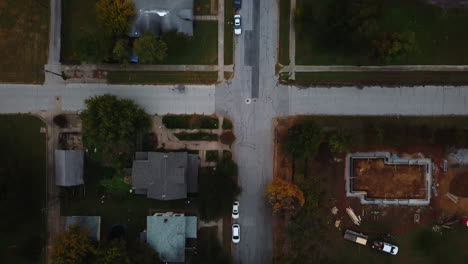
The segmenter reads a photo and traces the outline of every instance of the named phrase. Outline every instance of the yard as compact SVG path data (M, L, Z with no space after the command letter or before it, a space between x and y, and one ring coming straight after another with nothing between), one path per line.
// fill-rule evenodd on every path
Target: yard
M197 64L212 65L217 64L217 22L209 21L194 21L194 36L186 39L174 38L167 40L168 52L168 56L162 64ZM95 6L96 0L71 0L63 2L62 19L63 17L62 26L62 55L61 53L62 62L68 64L76 64L80 63L77 52L76 54L78 41L82 36L84 32L101 34L99 28L95 13Z
M0 258L3 263L45 263L44 249L46 234L45 202L46 198L46 136L39 130L45 125L38 118L24 115L0 115L0 137L2 141L0 152L0 207L2 211L2 216L0 220Z
M161 71L157 72L151 71L110 71L107 75L107 82L110 84L212 84L217 82L217 72L205 72L197 71L199 72L177 71Z
M279 29L278 58L278 62L285 66L289 65L290 61L289 56L289 28L290 22L289 24L290 14L290 0L279 0Z
M224 33L224 63L225 65L229 65L233 64L234 42L233 16L234 15L233 0L225 0Z
M440 174L442 159L452 147L467 147L468 134L462 129L468 125L467 117L360 117L316 116L312 117L298 116L299 117L279 118L275 120L275 139L274 176L294 181L304 193L306 202L303 208L295 215L286 218L279 217L273 233L275 263L364 263L463 263L468 256L468 250L461 241L468 234L468 230L457 221L447 229L440 227L454 217L454 211L450 211L442 204L449 200L443 198L444 191L439 189L439 197L432 200L431 205L419 207L362 205L356 198L347 198L345 194L344 171L344 154L335 153L330 150L330 136L338 131L352 135L348 139L352 144L351 151L387 151L398 154L419 155L431 158L437 168L435 176L439 180L449 176ZM314 157L294 160L283 152L285 139L289 127L306 119L312 119L321 126L324 134L318 151ZM342 235L347 228L369 235L370 241L381 239L397 245L400 249L396 257L344 240ZM344 210L350 206L362 219L362 224L358 226L354 225ZM333 206L339 210L334 216L330 210ZM435 232L431 229L435 226L441 229ZM416 213L421 218L415 223ZM336 229L335 220L340 221ZM450 186L450 180L443 185ZM387 188L387 183L379 183Z
M380 32L390 32L402 30L415 31L417 49L398 64L468 64L468 35L465 28L468 23L468 9L450 8L444 9L437 6L428 4L422 0L383 0L382 2L381 12L376 20ZM370 56L370 45L349 45L341 49L332 49L327 45L322 45L317 36L319 28L306 32L296 31L296 64L301 65L374 65L380 63ZM307 0L297 0L297 7L302 10ZM323 4L331 1L321 1L317 4Z
M7 83L44 83L44 66L47 62L49 35L49 1L41 0L0 0L0 50L2 50L2 62L0 66L0 82Z

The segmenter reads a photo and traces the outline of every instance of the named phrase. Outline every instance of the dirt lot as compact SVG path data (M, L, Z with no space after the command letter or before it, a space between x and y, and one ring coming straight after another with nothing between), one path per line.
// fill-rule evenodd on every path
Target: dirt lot
M354 187L355 190L366 191L368 197L379 198L393 198L397 199L412 198L424 198L426 192L424 188L424 175L425 167L414 165L409 166L401 165L391 165L385 164L383 159L355 159L353 162L353 167Z
M464 215L468 215L468 196L467 194L468 184L467 180L468 176L468 167L462 167L460 168L451 168L445 173L444 173L439 182L439 189L438 187L439 196L438 200L441 208L448 214ZM458 196L458 203L455 203L446 197L446 194L449 192L457 196Z
M7 83L42 83L44 80L44 65L47 61L48 47L49 17L49 5L48 1L42 0L16 0L12 1L4 0L0 0L0 49L3 55L0 67L0 82Z

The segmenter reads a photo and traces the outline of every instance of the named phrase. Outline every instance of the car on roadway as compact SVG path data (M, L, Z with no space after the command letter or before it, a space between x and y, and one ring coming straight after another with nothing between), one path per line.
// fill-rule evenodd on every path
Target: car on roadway
M240 35L242 33L241 26L241 16L239 14L235 14L237 15L234 15L234 31L235 35Z
M240 225L238 224L233 224L232 227L232 242L236 244L240 242Z
M398 251L398 247L394 245L390 244L386 242L380 241L374 241L372 245L372 248L375 249L388 253L393 255L397 255Z
M234 201L232 211L232 218L234 219L238 219L239 217L239 203L238 201Z
M242 5L242 0L234 0L234 9L236 10L240 10Z

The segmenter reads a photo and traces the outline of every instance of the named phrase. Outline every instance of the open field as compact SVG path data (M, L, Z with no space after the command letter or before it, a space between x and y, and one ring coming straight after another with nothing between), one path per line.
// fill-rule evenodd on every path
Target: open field
M1 141L0 156L0 207L2 211L2 216L0 220L0 258L2 263L45 263L43 248L45 244L46 234L45 210L46 188L46 136L39 129L45 125L37 117L22 115L0 115L0 137Z
M283 65L289 65L290 61L289 54L289 35L290 29L289 31L290 8L290 0L279 0L279 29L278 58L278 62Z
M457 219L464 211L459 208L451 211L444 203L454 204L444 198L445 188L450 188L450 181L444 181L455 168L450 167L448 173L441 174L442 160L452 147L466 147L466 133L455 131L468 125L465 117L377 117L298 116L275 119L274 175L295 182L304 193L306 201L304 207L295 215L279 219L274 230L274 249L275 263L364 263L443 263L463 263L468 256L468 250L461 241L468 235L468 229L461 226L459 221L454 222L451 229L442 228L440 232L431 231L434 225L441 226L450 219ZM346 197L344 177L345 155L331 152L329 144L329 136L337 131L347 131L352 135L350 152L369 151L387 151L401 155L421 155L433 160L435 167L434 178L440 183L439 196L434 198L429 206L391 206L361 205L358 199ZM322 127L324 134L317 154L313 157L305 159L294 159L283 153L285 139L291 126L306 119L313 119ZM342 235L347 228L369 235L369 241L380 239L397 245L400 249L396 257L344 240ZM354 225L344 209L350 206L362 220L362 224L358 226ZM373 186L381 185L383 190L392 186L398 188L392 180L386 177L385 182L364 183ZM339 211L334 216L329 210L335 206ZM458 206L467 209L467 202ZM340 228L334 227L338 219ZM419 222L415 222L416 213L419 217ZM460 175L464 172L460 171L454 175ZM409 192L413 191L408 184ZM418 178L415 172L414 177Z
M378 198L400 199L409 198L422 198L425 196L424 183L424 175L425 167L417 165L392 165L384 164L384 159L355 159L353 162L353 174L354 180L353 189L356 191L367 191L367 197Z
M380 32L391 32L403 30L414 31L416 36L417 51L411 54L399 64L468 64L468 34L464 34L468 23L468 10L451 8L444 9L437 6L427 4L422 0L383 0L381 10L376 22ZM296 32L296 64L301 65L374 65L379 63L370 56L370 44L349 45L345 48L332 50L329 46L321 44L317 36L318 28L309 33ZM297 0L297 7L301 9L308 0ZM317 1L317 4L323 5L331 1Z
M41 0L16 0L12 1L6 0L0 0L0 49L3 55L0 67L0 82L7 83L44 83L44 66L47 62L49 34L49 1Z
M211 15L211 0L194 0L194 9L193 11L195 16L200 15Z
M173 71L161 71L157 72L145 71L130 71L126 72L116 71L110 71L107 75L107 82L110 84L212 84L217 82L217 72L195 72Z
M468 85L468 74L465 72L445 72L415 71L407 71L405 72L296 72L296 77L295 84L301 86L365 86L374 85L397 86L410 86L433 85Z

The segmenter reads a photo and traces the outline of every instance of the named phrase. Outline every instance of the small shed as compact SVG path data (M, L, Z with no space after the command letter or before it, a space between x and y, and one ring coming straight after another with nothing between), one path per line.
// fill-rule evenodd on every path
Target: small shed
M83 176L84 172L84 152L81 150L55 150L55 181L56 185L61 186L67 187L80 185L84 184Z

